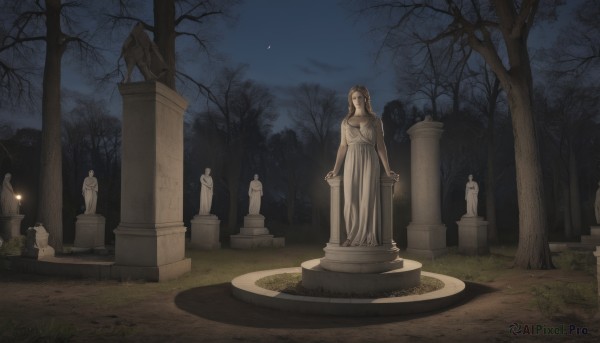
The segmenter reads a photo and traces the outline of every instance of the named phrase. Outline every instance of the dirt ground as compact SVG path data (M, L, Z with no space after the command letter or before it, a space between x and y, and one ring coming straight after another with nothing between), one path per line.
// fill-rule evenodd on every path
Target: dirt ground
M17 273L9 271L0 271L0 323L12 323L18 327L11 330L24 330L41 324L71 327L73 342L308 342L433 342L438 341L487 342L537 341L550 342L598 342L600 338L600 318L588 316L548 319L532 300L531 285L563 281L587 283L596 281L594 277L582 272L561 270L539 271L512 270L492 282L484 283L468 283L465 299L453 307L432 313L404 316L351 318L294 314L253 306L234 299L228 283L189 289L157 292L122 305L113 303L108 306L86 302L87 298L93 297L106 288L115 287L116 281L73 280ZM569 325L575 325L582 331L584 327L588 334L568 335ZM521 334L514 335L508 328L515 324L521 326ZM539 332L527 332L525 325L538 325Z

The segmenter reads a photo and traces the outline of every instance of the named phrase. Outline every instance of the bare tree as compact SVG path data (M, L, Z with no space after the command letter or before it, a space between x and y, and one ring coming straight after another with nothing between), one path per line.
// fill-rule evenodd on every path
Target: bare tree
M600 70L600 22L598 19L600 16L600 2L593 0L585 0L579 5L574 14L574 18L566 28L560 33L554 46L549 52L550 58L548 67L551 71L554 77L586 77L585 73L594 70Z
M341 112L344 108L343 103L334 90L324 88L317 84L309 84L303 83L291 90L292 99L290 103L292 109L291 116L296 126L303 133L306 143L316 153L312 155L314 160L311 178L313 180L311 192L313 214L312 215L312 222L315 227L320 227L322 214L327 206L322 195L326 186L322 181L323 176L329 169L333 159L332 152L336 139L333 135L338 131L334 130L340 122Z
M469 47L482 56L499 80L501 86L506 93L513 123L519 215L519 242L514 265L523 268L545 269L553 267L547 236L547 223L541 167L532 106L533 80L527 42L529 33L539 12L539 0L506 1L502 0L493 0L488 4L482 4L478 2L456 1L449 0L442 2L398 0L400 1L362 1L361 13L370 13L378 15L378 19L387 23L383 28L384 44L392 48L398 46L397 39L401 32L411 31L414 36L421 37L432 43L446 43ZM544 5L544 10L554 10L558 4L554 3ZM501 37L501 45L496 44L494 36ZM425 21L430 25L422 25Z
M2 41L2 52L12 48L15 57L23 55L23 51L32 51L26 46L42 41L46 45L42 86L42 144L40 174L40 193L37 217L50 232L49 243L58 251L62 251L62 190L61 113L61 64L63 56L69 46L76 46L81 61L96 57L95 48L86 41L86 31L80 28L75 18L82 19L86 16L86 7L75 1L63 2L59 0L47 0L31 2L15 2L3 4L2 10L12 14L11 22L5 31ZM18 88L27 86L27 71L14 68L7 73L7 80ZM10 75L19 75L19 71L25 73L11 78Z
M471 80L472 83L470 101L476 112L485 114L487 125L487 164L485 182L485 195L486 217L488 224L488 241L495 244L498 240L498 233L496 225L496 207L495 190L496 186L495 165L494 161L496 154L495 124L498 105L500 98L501 91L499 79L493 73L485 64L479 65L479 72L474 74L474 76Z
M209 49L209 35L205 32L216 19L232 18L231 11L234 6L238 4L240 0L153 0L153 23L147 21L138 11L145 8L144 3L139 0L117 0L119 4L119 12L108 14L108 16L113 28L122 24L132 28L134 22L141 22L147 30L154 34L154 40L167 65L168 70L159 80L172 89L176 89L176 78L178 74L188 81L199 82L178 70L176 58L177 54L176 39L189 39L198 47L208 53Z
M294 131L290 129L286 129L279 133L272 135L269 139L269 150L273 165L276 169L278 173L273 173L276 177L281 179L280 181L284 188L286 213L287 223L291 226L296 225L296 204L302 190L304 175L308 172L303 144Z
M258 154L261 143L266 137L276 116L273 110L273 96L267 88L252 81L244 78L244 65L234 69L224 68L214 83L210 88L205 88L206 95L209 104L208 109L203 115L206 128L214 132L213 137L217 140L209 143L218 145L223 154L219 160L222 164L221 169L224 173L229 195L229 203L227 221L229 233L233 234L237 224L238 196L243 161L252 157L248 155Z
M557 185L562 192L555 192L562 195L562 203L564 218L564 233L566 238L574 238L581 235L582 227L582 219L580 174L581 164L594 153L589 150L598 134L597 130L592 129L598 117L597 109L600 102L597 96L598 89L590 86L583 87L579 84L555 82L545 93L537 92L540 111L544 114L541 120L544 130L544 134L547 150L553 152L552 159L559 182L562 186Z

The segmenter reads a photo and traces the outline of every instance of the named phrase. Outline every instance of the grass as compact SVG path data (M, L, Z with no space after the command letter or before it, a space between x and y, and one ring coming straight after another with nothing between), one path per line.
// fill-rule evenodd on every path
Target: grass
M251 250L241 250L223 249L208 251L186 250L186 256L192 259L192 270L178 279L159 283L130 280L125 282L84 280L74 280L56 277L37 277L31 282L42 283L46 287L66 288L79 286L90 287L90 292L84 297L70 300L102 310L126 307L160 294L175 293L198 287L228 283L237 276L255 271L299 266L303 261L323 257L323 245L289 245L282 249L266 248ZM423 270L452 276L467 281L487 283L523 271L511 268L516 247L500 247L491 247L491 254L482 256L466 256L458 254L455 248L450 248L448 254L434 259L423 259L403 253L401 257L420 261L423 265ZM598 310L596 282L586 284L563 282L547 282L535 285L502 290L507 295L532 294L532 304L548 317L567 316L578 320ZM590 253L568 251L552 258L558 269L580 271L594 275L596 266L594 256ZM59 325L57 324L42 323L27 329L31 332ZM126 334L131 328L115 328ZM15 277L27 280L28 276L20 276L15 273ZM18 323L11 323L12 327L23 325Z
M185 256L192 259L192 271L177 279L158 283L131 280L123 282L109 281L92 281L95 285L104 284L94 294L78 301L102 308L110 308L114 306L124 306L144 299L157 293L188 290L192 288L227 283L237 276L259 270L283 268L298 266L304 261L324 256L322 246L310 245L295 245L281 249L265 248L250 250L241 250L223 249L207 251L187 250Z
M583 271L590 275L595 275L597 267L596 268L597 259L592 252L586 251L581 251L567 250L553 257L553 261L556 267L560 269L567 270Z
M283 273L265 277L257 280L256 284L260 287L271 290L285 293L295 295L319 297L338 298L345 298L352 297L357 298L361 297L368 298L374 298L397 297L412 295L417 295L431 292L440 289L444 286L443 282L433 278L421 276L421 283L419 286L403 290L376 293L362 294L350 294L330 292L322 290L311 290L303 287L301 281L301 273Z
M539 310L543 315L550 319L563 321L576 324L583 323L586 317L590 319L598 310L597 290L596 283L592 284L588 283L576 283L559 281L546 283L539 285L535 285L531 287L533 297L532 302Z
M408 254L403 254L403 258L419 260L423 265L423 270L435 273L449 275L466 281L483 282L491 282L508 271L514 258L514 252L512 248L498 247L500 248L492 248L490 255L474 256L469 256L458 254L456 246L449 249L447 254L434 259L424 259Z
M21 254L21 250L24 245L25 241L25 236L20 236L12 238L8 241L4 241L1 247L0 248L0 256L20 255Z
M0 341L5 342L68 342L76 335L76 330L74 326L53 320L46 320L31 324L27 324L12 320L8 320L6 321L0 322Z

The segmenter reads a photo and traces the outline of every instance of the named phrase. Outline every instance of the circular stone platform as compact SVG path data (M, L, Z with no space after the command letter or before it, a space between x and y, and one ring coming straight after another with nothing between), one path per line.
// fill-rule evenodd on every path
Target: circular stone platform
M420 282L420 276L422 264L416 261L399 259L403 267L389 271L380 273L356 273L340 272L325 270L322 265L324 259L313 259L302 263L302 282L304 287L308 289L322 289L331 292L353 294L371 294L389 291L401 290L419 286Z
M232 293L238 299L252 304L280 310L310 314L320 314L346 316L364 316L397 315L420 313L438 310L451 305L460 300L465 289L465 284L461 280L444 275L421 271L421 275L434 278L444 283L444 288L435 291L419 295L371 299L349 298L335 298L300 296L273 291L262 288L256 285L256 281L262 278L278 274L291 273L301 273L301 267L288 268L260 271L241 275L232 280Z

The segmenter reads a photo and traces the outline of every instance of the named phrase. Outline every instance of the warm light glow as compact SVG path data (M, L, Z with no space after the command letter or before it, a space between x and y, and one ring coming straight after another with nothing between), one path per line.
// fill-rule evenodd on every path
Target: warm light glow
M20 201L22 198L23 197L19 194L18 193L15 197L16 199Z

